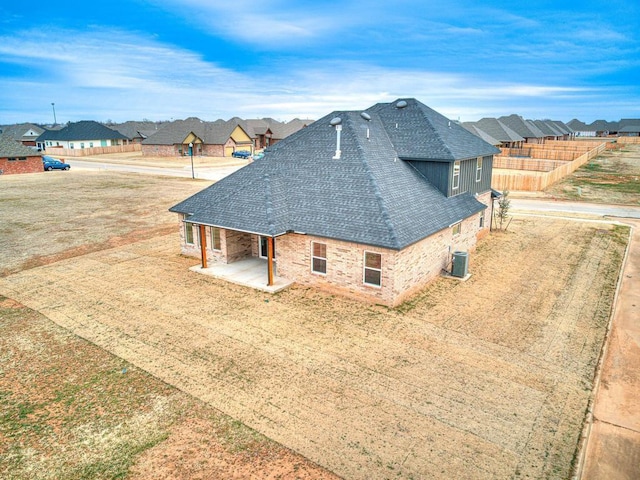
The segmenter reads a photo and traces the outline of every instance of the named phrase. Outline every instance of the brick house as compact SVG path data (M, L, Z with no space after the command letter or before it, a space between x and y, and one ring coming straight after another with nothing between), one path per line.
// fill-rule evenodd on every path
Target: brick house
M490 220L492 160L498 149L414 99L402 99L392 103L377 104L362 112L346 111L334 112L270 147L264 157L174 206L169 210L179 214L182 254L202 257L203 267L208 261L230 263L252 257L265 257L265 281L272 282L272 273L292 281L391 306L398 305L448 268L454 251L472 251L478 239L489 231Z
M9 174L30 173L43 172L42 155L33 149L24 145L19 141L7 135L0 135L0 174Z
M237 121L217 120L213 122L207 122L195 117L191 117L184 120L177 120L160 127L157 132L142 141L142 156L162 156L173 157L177 156L196 155L227 157L231 156L234 151L241 150L247 150L253 153L253 139Z

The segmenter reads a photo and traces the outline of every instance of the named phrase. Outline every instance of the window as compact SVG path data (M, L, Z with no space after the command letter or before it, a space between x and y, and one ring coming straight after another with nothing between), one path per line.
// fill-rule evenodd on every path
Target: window
M212 249L215 250L221 250L221 245L220 228L216 227L211 227L211 241Z
M27 159L27 157L19 157L18 160L22 161L26 161Z
M372 252L364 251L364 283L368 285L381 286L381 254Z
M184 222L185 230L185 243L188 244L194 244L193 224L188 222Z
M454 162L453 172L452 183L452 190L455 190L459 188L460 168L460 163L461 162L458 161Z
M8 161L15 161L18 159L15 157L8 157Z
M80 144L80 148L83 149L85 148L85 146L84 142L81 142Z
M89 142L89 148L93 148L94 144L93 146L93 142Z
M484 227L484 215L482 212L479 217L479 227L482 228Z
M72 142L69 143L69 148L72 149L74 149L74 143Z
M452 235L455 236L459 235L461 232L461 222L458 222L452 226Z
M326 250L326 244L316 242L312 242L312 272L322 274L326 274L327 261Z
M483 161L482 157L478 157L477 159L476 172L476 182L478 182L481 180L482 176L482 161Z

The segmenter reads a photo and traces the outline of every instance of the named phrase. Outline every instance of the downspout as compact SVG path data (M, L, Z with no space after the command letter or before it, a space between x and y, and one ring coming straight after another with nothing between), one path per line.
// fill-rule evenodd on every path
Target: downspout
M206 241L205 226L201 224L199 226L199 232L201 251L202 268L205 269L207 268Z

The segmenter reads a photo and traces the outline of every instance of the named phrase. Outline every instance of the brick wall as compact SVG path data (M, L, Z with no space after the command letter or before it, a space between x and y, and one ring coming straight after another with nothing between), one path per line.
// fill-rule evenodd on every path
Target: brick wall
M21 158L27 158L24 160L18 160L18 159L9 161L7 157L0 158L0 169L4 175L15 174L30 173L43 172L42 156L30 156Z
M141 148L143 156L160 156L173 157L179 155L176 145L150 145L142 144Z
M276 253L277 275L300 284L312 286L331 292L390 306L397 306L441 274L443 270L450 271L452 254L456 251L474 252L477 240L489 232L490 208L461 221L459 234L452 228L446 228L400 251L294 233L276 237ZM210 231L207 227L207 255L210 260L230 263L244 258L258 256L259 247L258 236L235 231L221 230L221 252L211 251ZM363 276L364 251L379 253L382 259L381 287L364 284ZM325 275L311 272L311 245L313 241L326 244L327 266ZM183 254L200 258L200 248L196 245L184 245L184 229L181 222L180 234ZM491 203L490 192L477 197L479 201L487 205ZM480 217L484 220L480 227ZM194 239L198 238L194 229Z

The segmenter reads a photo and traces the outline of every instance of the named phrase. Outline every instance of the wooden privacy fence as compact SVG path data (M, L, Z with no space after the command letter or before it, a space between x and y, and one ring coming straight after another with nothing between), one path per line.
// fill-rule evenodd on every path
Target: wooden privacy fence
M633 136L635 137L629 136L621 136L617 138L617 142L621 144L640 144L640 137L638 136Z
M550 160L531 158L500 156L496 157L494 157L493 168L515 170L535 171L546 172L551 171L567 163L563 161Z
M565 162L553 170L543 173L522 171L511 173L505 173L494 170L492 177L492 187L499 190L520 191L542 191L547 187L561 179L603 152L606 148L606 143L603 142L598 145L591 144L594 148L569 162ZM495 161L501 157L496 157Z
M91 156L114 153L125 153L141 151L141 144L137 143L136 144L120 145L104 147L97 147L78 149L70 149L58 147L48 147L44 153L57 156L77 157Z

